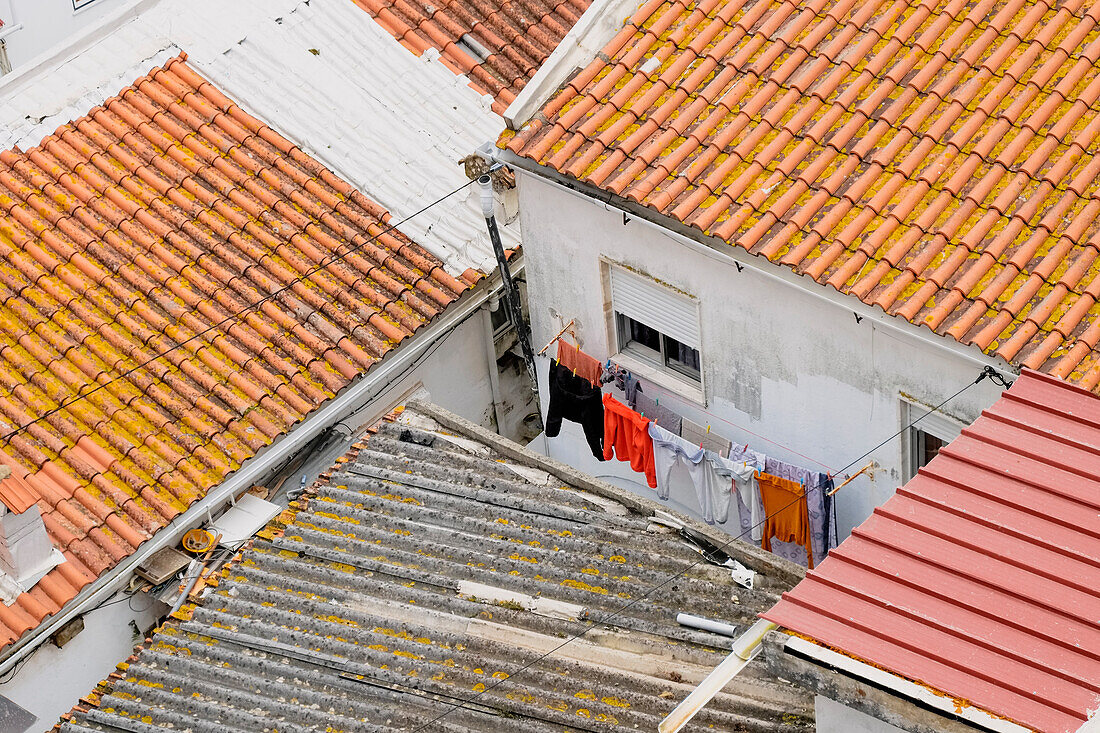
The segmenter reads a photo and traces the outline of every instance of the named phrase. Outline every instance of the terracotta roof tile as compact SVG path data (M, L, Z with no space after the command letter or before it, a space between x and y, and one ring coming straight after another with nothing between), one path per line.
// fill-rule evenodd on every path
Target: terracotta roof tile
M147 74L84 117L63 125L32 149L0 152L0 436L25 426L5 443L0 460L14 472L0 484L0 499L19 512L37 502L52 540L68 559L10 607L0 607L0 644L10 643L57 610L233 471L443 310L470 284L446 275L440 261L396 231L383 234L390 214L219 92L179 58ZM356 246L343 262L310 272Z
M1033 0L985 0L977 3L827 0L802 6L774 0L723 0L688 3L653 0L642 5L599 57L560 90L525 129L500 141L518 154L631 199L903 317L1021 364L1079 379L1076 369L1095 347L1069 334L1097 321L1100 311L1088 290L1098 279L1091 263L1100 248L1098 212L1100 125L1100 13L1078 1L1053 8Z
M403 45L418 56L431 47L441 52L441 60L456 73L469 76L470 86L494 97L493 110L502 113L586 10L592 0L444 0L440 3L422 0L354 0Z

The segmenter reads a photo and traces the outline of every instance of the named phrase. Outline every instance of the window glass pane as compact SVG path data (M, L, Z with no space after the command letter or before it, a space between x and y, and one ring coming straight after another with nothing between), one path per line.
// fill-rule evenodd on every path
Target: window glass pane
M661 334L657 331L635 320L624 316L625 322L626 320L628 341L632 341L658 352L660 351L660 342Z
M918 458L921 466L926 466L937 454L944 444L943 440L924 432L923 437L922 453Z
M668 336L664 336L666 361L667 365L676 370L698 379L700 371L699 351Z

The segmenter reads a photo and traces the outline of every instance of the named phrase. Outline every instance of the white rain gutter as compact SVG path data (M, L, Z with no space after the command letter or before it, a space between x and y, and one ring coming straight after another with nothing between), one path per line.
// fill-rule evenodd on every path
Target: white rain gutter
M187 530L199 525L238 494L252 486L286 459L304 447L323 431L391 386L391 380L402 378L407 369L440 339L450 335L450 330L479 310L500 287L499 275L487 277L404 344L398 347L361 378L308 416L297 426L248 461L221 484L191 506L107 573L86 587L57 613L23 636L4 652L0 667L0 676L6 673L26 655L74 617L93 610L128 583L132 571L160 549L177 544ZM511 260L517 272L523 269L522 255Z
M1030 729L967 704L959 705L954 698L934 692L929 688L802 638L792 636L785 642L785 650L805 659L836 669L849 676L889 690L897 696L911 700L951 717L960 718L983 729L997 733L1029 733Z
M667 218L643 207L628 207L619 197L579 182L569 181L556 172L506 150L491 147L479 148L479 154L486 155L513 168L517 168L579 198L637 221L706 256L727 265L734 264L740 269L747 268L761 275L853 313L860 319L867 318L908 338L948 352L983 367L988 366L1005 376L1015 380L1020 370L1000 357L989 356L975 347L965 346L953 338L934 334L930 336L920 332L921 328L902 318L891 315L879 307L869 305L858 298L841 292L798 273L788 266L779 265L721 240L698 233L699 240L671 229L663 220Z
M658 733L675 733L680 730L743 669L752 661L759 652L763 637L769 632L777 628L777 624L760 618L735 641L731 652L724 661L702 680L696 688L658 724Z

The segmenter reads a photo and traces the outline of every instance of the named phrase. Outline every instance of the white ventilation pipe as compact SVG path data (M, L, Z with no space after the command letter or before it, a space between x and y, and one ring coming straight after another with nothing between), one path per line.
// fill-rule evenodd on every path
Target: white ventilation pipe
M678 613L676 620L679 624L685 626L731 637L737 637L737 627L727 623L716 621L702 617L684 613Z

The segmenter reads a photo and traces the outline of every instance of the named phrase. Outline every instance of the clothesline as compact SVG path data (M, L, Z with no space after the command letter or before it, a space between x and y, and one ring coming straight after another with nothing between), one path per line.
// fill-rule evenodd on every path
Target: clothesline
M753 436L811 462L826 469L831 478L836 470L824 463L782 444L732 422L705 409L699 408L687 399L673 392L662 388L651 380L645 382L647 389L651 384L653 389L660 393L660 399L670 396L674 397L676 401L698 410L709 417Z
M836 470L832 467L783 444L766 437L702 408L698 407L688 399L666 389L662 388L650 379L646 379L646 384L659 393L658 399L672 396L678 402L701 412L712 419L744 432L825 469L831 479L836 474ZM559 340L562 335L575 324L572 319L539 353L540 355L553 344ZM614 363L614 358L607 361Z

